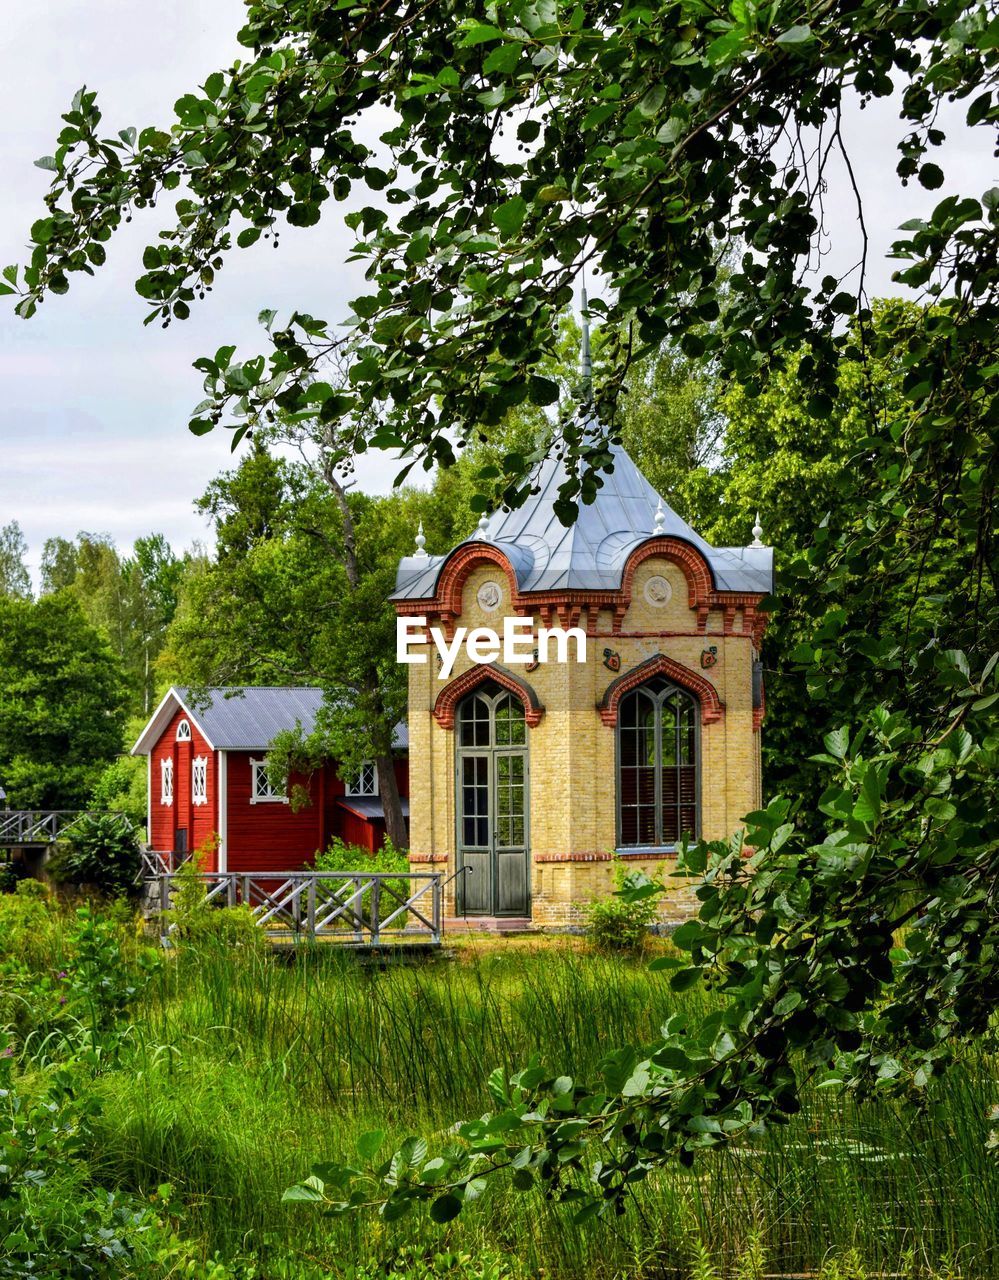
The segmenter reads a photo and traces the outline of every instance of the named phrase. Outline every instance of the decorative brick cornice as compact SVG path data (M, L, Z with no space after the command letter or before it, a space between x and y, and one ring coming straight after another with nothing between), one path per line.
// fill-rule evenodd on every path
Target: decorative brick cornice
M438 695L432 713L443 729L453 730L456 710L462 698L482 684L492 679L519 699L524 707L526 723L532 728L537 726L544 714L544 707L532 685L496 663L474 665L444 687Z
M407 855L409 863L415 865L428 865L446 864L449 860L449 854L411 854Z
M706 725L720 721L724 713L724 707L713 684L697 672L672 659L660 654L652 657L619 676L609 684L598 706L604 724L612 727L617 725L619 705L622 697L629 692L653 677L659 675L680 687L694 694L699 700L702 724Z
M481 541L460 544L444 562L432 597L395 601L397 614L409 616L425 616L431 621L439 620L448 638L452 640L456 621L462 614L462 591L469 575L476 569L488 565L504 573L510 594L510 614L529 617L538 616L542 625L569 627L583 624L589 636L595 635L600 610L611 612L613 633L619 635L632 600L637 568L651 558L666 558L681 567L688 585L688 607L696 613L696 633L705 634L709 612L716 609L723 610L723 634L749 634L759 649L768 616L758 611L762 594L716 590L708 560L691 544L677 537L649 537L629 555L623 571L620 589L591 590L567 589L521 592L512 562L500 547ZM741 631L735 633L735 614L742 610Z
M669 536L649 539L633 551L628 559L623 573L621 590L625 609L631 603L635 573L642 563L651 558L665 558L679 565L683 571L688 584L688 603L690 608L709 607L713 589L713 581L709 567L703 555L689 543Z
M521 613L521 604L516 576L512 564L505 554L497 548L485 542L473 542L460 545L451 555L445 563L438 578L435 599L436 607L456 617L462 613L462 593L465 582L474 570L485 565L493 566L505 574L509 588L512 612Z
M611 861L615 856L610 852L591 852L589 853L563 853L533 854L534 863L555 863L559 864L568 863L590 863Z

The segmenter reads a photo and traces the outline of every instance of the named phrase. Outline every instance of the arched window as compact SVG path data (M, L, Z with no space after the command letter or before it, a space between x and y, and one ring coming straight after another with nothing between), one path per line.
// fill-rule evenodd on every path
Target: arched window
M179 722L176 733L176 742L190 742L192 739L192 733L190 724L188 720L184 719Z
M657 676L621 698L618 725L618 847L652 848L676 845L682 834L698 835L698 704L692 695Z

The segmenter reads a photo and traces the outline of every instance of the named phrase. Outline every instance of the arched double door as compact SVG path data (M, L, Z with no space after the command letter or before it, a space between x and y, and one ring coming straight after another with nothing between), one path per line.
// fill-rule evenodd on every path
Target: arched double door
M529 766L525 712L520 700L496 683L489 680L460 702L455 719L457 782L458 911L467 915L523 917L530 915L529 840Z

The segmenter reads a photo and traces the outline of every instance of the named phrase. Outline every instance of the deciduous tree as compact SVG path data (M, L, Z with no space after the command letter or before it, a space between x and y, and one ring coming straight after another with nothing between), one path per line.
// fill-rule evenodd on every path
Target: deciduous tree
M538 1180L584 1215L623 1210L630 1184L666 1160L754 1133L796 1108L801 1079L817 1073L861 1091L918 1092L991 1018L999 985L999 833L997 829L994 493L999 246L999 194L946 191L939 109L961 107L966 128L994 131L999 118L999 20L990 4L785 3L595 3L564 8L545 0L466 6L272 0L250 4L240 38L248 58L180 98L171 128L104 134L93 91L78 94L51 158L53 185L27 269L5 273L22 315L105 261L105 243L126 217L184 186L172 223L146 251L138 287L156 323L184 319L235 249L276 234L282 221L309 227L333 201L374 191L349 217L368 276L345 330L300 312L269 326L270 349L239 361L228 345L199 361L206 397L191 419L196 433L233 425L236 438L271 413L318 415L356 447L404 445L411 458L451 463L458 442L497 425L516 404L555 405L560 387L541 370L557 344L557 320L585 263L603 276L609 359L594 388L595 413L562 419L558 438L571 467L557 510L566 523L596 493L629 364L668 340L757 393L790 359L810 417L833 413L843 362L898 361L901 404L870 397L859 461L876 478L858 508L818 532L792 572L814 579L813 637L800 656L807 686L843 714L815 762L826 778L819 838L798 829L793 803L779 800L747 819L747 840L687 852L682 865L701 876L701 914L676 939L690 957L675 985L710 981L727 1001L696 1028L669 1022L659 1045L610 1054L600 1080L583 1083L536 1068L491 1082L497 1115L465 1124L435 1157L413 1139L384 1162L369 1134L361 1144L371 1181L327 1166L296 1197L345 1206L381 1200L388 1218L423 1200L445 1222L481 1189L479 1175L506 1168L519 1188ZM855 271L806 277L824 246L820 202L834 157L853 175L842 126L847 105L895 95L900 120L896 173L941 196L931 214L907 219L894 250L898 282L925 293L934 310L916 322L901 312L874 333L866 291L867 243L859 191ZM531 484L525 457L513 450L492 487L517 504ZM347 351L347 377L327 376L329 353Z
M31 584L30 575L26 565L27 545L20 525L15 520L0 528L0 596L15 598L28 598L31 594Z
M411 550L416 527L401 499L374 499L352 491L334 468L326 474L322 451L314 467L273 457L259 440L237 469L214 480L198 504L215 522L216 560L195 566L184 582L181 605L169 635L169 674L196 687L246 683L313 684L323 688L326 702L311 738L285 734L271 749L277 767L307 769L320 758L336 758L345 774L358 769L365 758L375 760L388 835L397 848L407 847L408 839L393 763L393 730L406 711L405 671L395 663L395 612L388 601L399 556Z
M0 599L0 776L13 808L71 808L83 806L102 771L120 752L124 727L127 684L121 666L103 637L87 622L78 604L67 594L30 601Z

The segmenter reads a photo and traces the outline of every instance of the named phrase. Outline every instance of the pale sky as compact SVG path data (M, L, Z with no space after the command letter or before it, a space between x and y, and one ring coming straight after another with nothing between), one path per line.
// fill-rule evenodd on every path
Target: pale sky
M231 463L226 431L197 439L186 430L189 412L201 397L200 377L191 361L229 341L247 353L265 349L255 317L262 308L298 308L334 321L345 318L348 300L362 291L361 269L343 265L353 238L335 213L313 229L282 227L280 251L261 243L232 255L207 302L195 305L191 320L164 329L141 325L146 306L133 290L143 247L155 239L157 214L140 216L109 244L109 263L93 277L73 276L69 295L49 299L30 323L14 318L9 299L0 299L0 524L17 519L29 541L31 566L36 571L46 536L72 537L80 530L109 533L124 547L141 534L162 531L178 549L207 534L191 504L214 474ZM154 5L137 5L134 0L5 0L0 43L4 68L0 141L0 265L25 261L30 224L42 214L48 175L32 163L53 150L61 116L82 83L97 90L109 134L129 125L170 124L173 101L239 53L234 37L244 11L240 0L160 0ZM894 292L884 254L900 221L933 207L937 194L898 188L890 146L898 129L889 104L851 113L844 128L865 198L872 249L871 291ZM996 179L996 166L985 133L965 130L960 112L945 112L947 188L978 195ZM852 241L834 261L840 267L854 260L856 212L841 172L831 172L826 221L834 239ZM398 468L392 458L370 454L363 457L358 479L369 490L387 490Z

